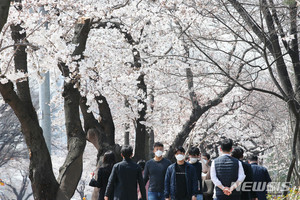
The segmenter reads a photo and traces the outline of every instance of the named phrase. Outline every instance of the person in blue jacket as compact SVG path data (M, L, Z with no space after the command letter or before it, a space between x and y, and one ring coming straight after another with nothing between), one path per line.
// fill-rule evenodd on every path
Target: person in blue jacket
M198 186L196 170L192 165L186 162L185 161L185 149L182 147L177 147L174 152L175 153L175 157L177 161L168 167L165 177L165 181L164 194L166 200L196 200L197 198Z

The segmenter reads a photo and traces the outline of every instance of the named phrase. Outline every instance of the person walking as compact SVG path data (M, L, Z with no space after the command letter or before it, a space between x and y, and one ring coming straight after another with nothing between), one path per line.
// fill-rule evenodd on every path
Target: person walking
M204 153L200 156L202 157L201 161L202 167L202 178L203 182L202 183L203 199L206 200L213 200L214 190L214 185L211 179L210 172L211 162L212 162L210 158L210 154L206 153Z
M253 174L251 165L247 163L242 161L243 159L243 155L244 151L243 149L239 147L235 147L231 153L231 156L239 160L242 164L244 171L246 178L245 176L244 182L241 188L241 200L251 200L252 192L252 190Z
M267 184L271 182L271 179L269 175L268 171L265 167L261 166L258 165L258 157L255 155L253 155L249 157L249 163L251 164L253 175L253 187L254 191L252 197L253 199L257 198L259 200L266 200L267 198ZM260 189L263 187L263 190ZM260 191L257 191L258 190Z
M202 171L202 179L205 180L209 180L211 179L210 174L210 169L211 163L210 154L206 153L203 153L201 157Z
M244 171L241 163L237 159L230 156L230 152L232 151L232 147L233 143L231 139L224 139L221 143L220 152L221 150L222 155L213 161L211 167L211 178L215 186L216 196L216 200L240 200L240 194L238 191L234 190L244 181L245 177Z
M145 187L142 175L142 171L140 167L136 163L132 161L133 150L131 146L123 146L121 149L121 155L124 160L114 165L111 174L109 178L108 183L105 194L105 200L112 200L110 197L113 195L113 200L136 200L138 199L137 190L137 183L139 184L140 192L141 192L142 200L146 200L146 196Z
M104 200L104 197L106 189L108 182L109 177L111 173L113 166L115 163L115 156L113 152L112 151L108 151L104 154L103 159L102 166L98 169L97 180L93 179L90 181L89 185L93 187L98 187L99 189L100 187L98 200ZM109 197L112 198L112 197L113 196Z
M200 156L200 152L199 148L195 147L192 147L189 151L189 163L196 169L198 190L197 193L197 200L203 200L202 182L202 165L199 161Z
M190 164L186 162L185 161L185 149L182 147L177 147L174 152L177 161L168 167L166 172L165 179L164 195L166 200L196 200L197 198L198 185L197 182L197 176L195 168Z
M158 142L156 142L153 146L153 148L154 158L146 162L145 168L144 171L144 182L146 185L149 179L148 198L148 200L164 200L164 182L165 174L167 169L172 163L168 159L164 158L163 157L162 155L164 151L164 147L162 143Z

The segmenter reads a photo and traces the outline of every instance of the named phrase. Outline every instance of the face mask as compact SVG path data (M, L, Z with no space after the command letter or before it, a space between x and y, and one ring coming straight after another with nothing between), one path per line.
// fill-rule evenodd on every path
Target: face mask
M190 158L190 161L188 161L192 164L196 163L198 160L197 158Z
M158 149L155 153L155 156L160 157L162 156L163 152L159 150Z
M206 164L207 164L207 160L203 159L203 163Z
M185 156L181 154L176 155L175 157L177 161L181 161L184 160Z

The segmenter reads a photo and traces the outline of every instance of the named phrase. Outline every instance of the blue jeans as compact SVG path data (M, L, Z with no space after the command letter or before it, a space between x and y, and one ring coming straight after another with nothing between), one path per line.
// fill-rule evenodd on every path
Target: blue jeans
M203 200L203 195L202 194L198 194L197 196L197 200Z
M152 192L148 191L148 200L164 200L165 198L164 197L164 193L162 192Z

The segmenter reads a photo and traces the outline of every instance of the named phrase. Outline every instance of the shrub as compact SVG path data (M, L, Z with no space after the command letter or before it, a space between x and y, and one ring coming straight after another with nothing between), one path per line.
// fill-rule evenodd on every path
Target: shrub
M269 200L300 200L300 188L293 187L295 188L291 188L288 194L285 196L282 195L278 197L272 195L268 195L267 198Z

